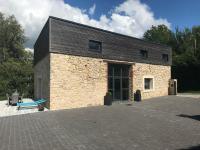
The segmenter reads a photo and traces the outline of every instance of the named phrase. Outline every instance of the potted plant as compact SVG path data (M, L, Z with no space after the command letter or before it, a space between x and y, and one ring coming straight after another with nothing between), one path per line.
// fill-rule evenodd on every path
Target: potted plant
M44 106L41 104L39 104L38 107L38 111L44 111Z
M112 93L111 92L107 92L105 96L104 97L104 105L112 105Z
M141 100L141 91L140 90L136 90L136 92L134 94L134 100L138 102L142 101Z

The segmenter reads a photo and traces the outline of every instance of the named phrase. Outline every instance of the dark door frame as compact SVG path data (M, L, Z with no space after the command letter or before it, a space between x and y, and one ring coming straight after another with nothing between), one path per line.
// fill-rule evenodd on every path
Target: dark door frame
M130 100L131 95L132 96L131 92L132 86L131 87L132 83L132 79L131 72L132 65L128 64L112 63L108 63L107 68L108 68L107 75L107 87L108 91L112 91L113 95L112 93L113 99L115 101L121 101ZM114 99L116 98L115 95L116 97L115 88L115 81L116 83L115 79L119 79L120 81L120 99ZM120 72L119 76L114 75L114 66L118 67L120 68ZM123 68L127 68L128 72L127 76L123 76L122 74L123 66L125 67ZM127 88L124 88L123 85L123 79L126 79L126 77L128 81L127 82ZM127 92L128 96L127 99L124 99L123 96L125 96L123 92L123 90L125 91L127 90L128 94ZM110 68L108 67L112 67L113 64L112 73L112 75L109 74L109 70ZM109 87L110 83L109 82L110 80L108 79L112 79L112 88Z

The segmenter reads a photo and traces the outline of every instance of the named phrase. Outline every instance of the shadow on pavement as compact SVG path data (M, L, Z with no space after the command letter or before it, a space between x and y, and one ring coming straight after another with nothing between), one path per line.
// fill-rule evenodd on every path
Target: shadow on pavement
M183 117L193 119L199 121L200 121L200 115L189 115L181 114L176 116ZM200 150L200 147L199 148Z
M200 150L200 145L196 145L198 146L192 146L187 148L179 149L180 150Z

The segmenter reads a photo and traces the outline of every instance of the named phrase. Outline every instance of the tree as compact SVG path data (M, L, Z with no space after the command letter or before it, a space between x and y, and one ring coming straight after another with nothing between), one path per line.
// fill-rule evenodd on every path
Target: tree
M183 30L182 31L177 28L176 29L174 33L174 38L172 43L171 44L172 49L173 51L174 65L183 65L196 64L200 64L200 44L199 46L200 39L200 27L193 27L192 29L186 28Z
M21 26L17 21L14 16L10 16L6 17L0 12L0 100L5 97L6 93L10 93L11 94L16 88L20 93L24 93L27 96L32 96L33 94L33 69L32 64L33 56L32 52L29 52L24 49L24 45L25 39L24 32Z
M0 55L1 55L3 60L5 60L9 57L15 58L16 59L20 59L22 55L24 48L23 43L24 45L25 38L23 30L20 24L18 24L18 23L14 16L10 16L6 18L1 12L0 14Z
M150 29L145 32L143 37L144 39L145 40L154 42L168 45L170 42L172 37L172 33L168 28L167 26L163 25L160 25L156 26L152 26L151 29Z
M194 26L192 29L193 38L194 44L194 54L200 62L200 26Z
M173 56L173 65L183 65L196 64L200 64L200 26L194 26L192 29L186 28L183 30L181 30L177 28L176 27L175 32L173 32L164 25L159 25L157 26L152 26L152 28L148 30L144 33L144 40L146 40L158 43L165 44L171 47L172 48Z
M32 96L33 92L33 74L32 63L28 62L15 61L11 59L9 59L9 60L0 65L0 96L3 97L5 96L5 93L10 93L10 94L17 89L20 93L24 93L27 96Z

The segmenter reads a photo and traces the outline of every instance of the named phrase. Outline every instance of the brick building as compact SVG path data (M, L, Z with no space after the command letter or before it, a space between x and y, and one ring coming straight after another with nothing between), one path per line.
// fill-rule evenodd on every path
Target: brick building
M142 94L142 99L147 99L153 97L168 95L168 90L169 80L171 77L171 71L172 55L171 48L166 46L141 40L136 38L108 31L88 26L65 20L53 17L50 17L41 32L34 46L34 94L35 98L44 98L48 100L47 106L51 109L60 109L84 107L98 105L103 105L104 101L104 97L107 91L111 91L114 101L118 101L133 100L133 93L138 89L140 89Z

